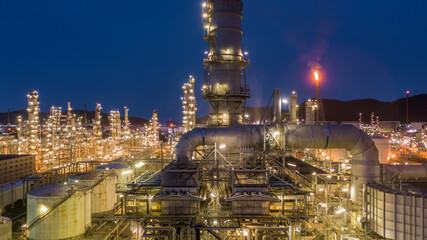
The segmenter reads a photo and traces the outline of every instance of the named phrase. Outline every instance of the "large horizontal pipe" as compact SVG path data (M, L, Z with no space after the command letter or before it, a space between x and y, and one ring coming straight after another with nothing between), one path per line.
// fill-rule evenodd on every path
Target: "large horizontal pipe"
M301 149L305 148L324 149L346 149L352 156L351 199L358 203L362 203L362 199L363 183L379 183L379 168L378 151L370 137L363 131L351 125L344 125L336 124L334 125L286 125L283 132L284 136L283 141L283 145L289 149ZM263 126L255 125L238 125L225 128L196 128L189 132L183 135L176 148L177 163L179 167L184 167L189 164L192 158L193 151L199 146L204 145L226 145L227 148L257 147L262 148L264 141L264 134Z
M351 199L357 203L362 203L362 197L363 185L367 183L379 183L379 176L380 172L379 157L378 151L370 136L361 130L351 125L331 124L324 125L286 125L284 129L284 143L286 148L297 149L307 148L322 149L346 149L352 155L351 170Z
M427 176L427 165L383 165L384 171L384 180L387 181L397 178L403 179L407 179L426 178Z
M176 147L177 166L184 167L189 164L192 158L193 151L199 146L204 145L213 145L217 144L219 146L224 145L228 148L255 147L262 147L264 139L263 127L258 125L238 125L225 128L196 128L183 135Z

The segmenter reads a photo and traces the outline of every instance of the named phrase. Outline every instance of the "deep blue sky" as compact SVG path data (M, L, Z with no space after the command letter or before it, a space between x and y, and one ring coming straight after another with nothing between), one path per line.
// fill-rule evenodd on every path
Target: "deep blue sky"
M71 101L74 108L83 109L85 102L91 111L99 101L106 112L127 105L130 109L130 115L149 118L152 110L158 109L161 121L171 117L179 121L181 117L181 87L190 73L196 77L199 108L199 116L207 113L207 105L200 97L199 90L202 83L202 59L208 44L202 40L201 11L201 2L191 0L179 1L173 0L153 1L131 0L124 1L106 0L46 0L40 1L0 0L0 112L26 108L26 93L34 88L39 91L42 111L47 111L52 104L66 107L66 101ZM248 81L253 91L248 105L257 106L265 105L274 88L279 87L287 95L292 89L298 92L300 102L315 94L309 63L316 59L322 67L322 97L346 100L361 98L372 98L388 101L404 96L404 90L409 89L414 94L427 93L427 1L374 0L245 0L244 4L243 35L243 46L249 53L252 64L248 69Z

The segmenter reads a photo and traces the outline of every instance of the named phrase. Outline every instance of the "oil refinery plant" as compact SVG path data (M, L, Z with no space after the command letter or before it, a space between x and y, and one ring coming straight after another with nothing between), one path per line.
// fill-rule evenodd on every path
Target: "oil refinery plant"
M1 145L0 168L22 161L21 168L0 184L0 215L9 216L0 218L0 239L60 240L65 239L148 239L183 240L234 239L245 240L284 239L288 240L371 239L422 240L427 238L427 166L419 162L403 160L398 156L406 156L427 143L425 128L421 131L413 130L410 125L386 131L372 115L370 124L359 123L347 124L324 121L322 101L319 94L305 102L305 117L298 115L297 91L291 91L288 97L289 110L286 116L282 110L283 100L280 89L272 87L271 103L267 108L273 117L250 121L247 112L247 100L251 97L246 78L246 70L250 63L247 52L242 51L243 0L208 0L202 3L203 38L210 48L205 54L202 96L209 104L209 116L205 124L196 120L197 104L195 94L196 80L192 75L182 87L183 130L175 131L173 122L167 123L167 137L159 137L160 126L157 111L153 111L151 120L139 129L131 125L128 108L124 106L122 118L118 109L109 112L108 125L103 125L101 104L94 104L95 112L92 121L73 113L70 102L65 112L59 107L51 106L48 118L41 121L37 90L28 94L28 119L17 118L16 135L2 136L0 140ZM16 174L30 168L22 177ZM319 73L315 72L315 80L319 82Z

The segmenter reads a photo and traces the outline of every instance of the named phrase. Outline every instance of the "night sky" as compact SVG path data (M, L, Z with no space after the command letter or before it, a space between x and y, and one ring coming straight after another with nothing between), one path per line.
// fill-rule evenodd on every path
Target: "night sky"
M196 89L199 112L198 117L207 113L208 106L200 96L203 68L201 62L208 44L202 40L201 2L190 0L179 1L173 0L153 1L131 0L124 1L102 0L46 0L40 1L0 0L0 112L27 108L25 93L33 89L39 91L42 111L48 111L51 105L66 107L66 101L71 101L74 108L83 109L85 103L91 111L97 102L101 103L105 112L125 106L130 107L130 115L149 118L153 109L158 109L160 120L167 120L169 116L176 120L181 120L181 87L191 73L196 79ZM249 101L249 106L261 106L266 104L274 88L279 87L284 95L296 89L300 102L315 95L311 67L321 68L323 98L346 100L362 98L373 98L387 102L403 96L408 88L412 94L427 93L427 1L377 0L245 0L244 4L243 35L243 50L248 50L252 65L248 69L248 82L252 90L252 97Z

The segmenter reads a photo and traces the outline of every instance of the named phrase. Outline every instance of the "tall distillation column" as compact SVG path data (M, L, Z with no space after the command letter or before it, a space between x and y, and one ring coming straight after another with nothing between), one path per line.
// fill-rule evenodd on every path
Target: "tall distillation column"
M305 123L308 124L314 124L315 122L315 116L317 113L317 104L316 100L312 99L308 99L305 104L306 110L305 108L306 116Z
M118 111L112 110L111 109L109 118L110 122L110 129L112 140L116 142L117 141L118 141L121 135L121 125L120 112Z
M40 141L39 137L38 130L40 124L39 119L39 111L40 113L38 98L39 96L37 91L32 91L27 94L28 101L28 110L27 108L28 116L28 125L27 123L28 131L28 135L27 139L29 143L28 153L34 155L38 155L40 147Z
M93 135L96 141L101 141L102 139L102 134L101 117L102 117L101 113L102 109L101 104L97 103L95 115L95 119L93 121Z
M156 110L153 110L151 122L151 134L150 134L152 139L151 142L152 144L157 145L159 141L159 137L158 120L158 114Z
M182 100L183 112L183 118L184 132L187 132L194 128L194 127L196 123L196 109L197 111L194 90L194 86L195 80L193 76L189 76L189 82L185 83L182 88L183 88L183 96Z
M92 124L92 139L94 140L92 144L97 154L97 156L102 158L103 153L102 140L102 127L101 123L102 113L102 106L98 102L96 106L95 117Z
M46 123L47 141L48 153L45 158L51 166L56 166L58 165L58 161L60 144L61 126L60 122L61 114L61 107L54 107L53 104L50 110L50 114Z
M23 123L22 116L18 116L17 119L17 126L16 131L17 129L18 147L18 154L24 154L25 150L25 143L23 135L24 131L23 127Z
M122 134L123 138L127 139L130 138L130 130L129 113L128 115L129 110L125 105L124 110L124 115L125 113L124 117L123 128Z
M242 33L241 26L243 5L241 0L209 0L202 4L203 16L204 40L209 43L209 50L207 53L207 57L204 61L205 75L205 84L202 89L205 100L209 102L210 107L209 114L210 118L208 124L211 126L224 126L242 124L246 103L246 99L250 97L248 88L246 86L246 68L249 64L249 61L245 60L241 48L241 37Z
M290 99L289 107L290 117L290 123L295 124L296 124L298 119L297 112L298 107L297 102L297 95L296 91L292 91L292 92L289 97Z

